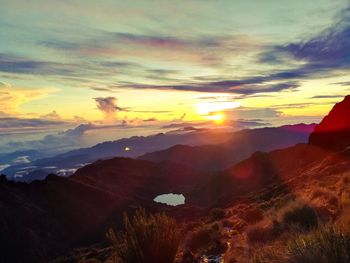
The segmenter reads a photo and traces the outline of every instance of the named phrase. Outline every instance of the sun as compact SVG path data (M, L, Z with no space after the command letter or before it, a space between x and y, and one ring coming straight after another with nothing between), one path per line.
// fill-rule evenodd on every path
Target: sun
M196 103L197 113L206 119L210 120L216 123L216 124L220 124L224 123L225 119L226 115L225 117L224 111L233 109L241 106L242 105L238 102L220 101L214 101L212 102L199 103L197 105Z
M210 115L206 116L206 118L213 121L217 124L221 124L223 123L225 118L224 114L220 113L216 113L218 114Z

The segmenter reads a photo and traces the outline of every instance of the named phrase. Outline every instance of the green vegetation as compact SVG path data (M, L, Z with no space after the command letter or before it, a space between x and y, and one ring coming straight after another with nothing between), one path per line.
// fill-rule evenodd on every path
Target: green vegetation
M108 231L107 236L114 248L114 253L113 258L115 262L140 263L138 262L155 262L166 263L173 262L179 245L180 235L177 229L175 220L162 213L158 214L147 214L144 209L138 209L130 221L129 217L124 213L124 230L117 234L111 229Z

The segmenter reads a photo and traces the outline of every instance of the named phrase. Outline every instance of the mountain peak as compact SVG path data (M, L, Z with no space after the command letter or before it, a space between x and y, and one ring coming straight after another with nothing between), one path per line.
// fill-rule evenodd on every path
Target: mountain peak
M332 109L315 128L314 132L310 135L309 139L309 143L315 145L325 148L336 150L341 150L345 148L350 145L350 95L347 95L344 100L334 105Z

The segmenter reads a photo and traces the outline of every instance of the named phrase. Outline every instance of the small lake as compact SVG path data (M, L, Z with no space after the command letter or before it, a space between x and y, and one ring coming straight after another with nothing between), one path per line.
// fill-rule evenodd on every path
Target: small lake
M155 202L165 204L172 206L175 206L185 204L185 196L182 194L177 194L170 193L166 194L163 194L159 195L152 200Z

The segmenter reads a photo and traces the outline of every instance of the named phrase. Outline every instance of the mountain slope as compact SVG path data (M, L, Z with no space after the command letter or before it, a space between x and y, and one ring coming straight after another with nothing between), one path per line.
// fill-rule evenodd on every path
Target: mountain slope
M327 116L326 115L319 125L317 125L314 131L310 136L309 141L310 144L317 145L321 147L336 150L341 150L345 148L350 145L350 96L346 96L343 101L336 104L332 109Z
M168 163L156 164L146 161L123 158L115 158L109 160L96 162L77 171L73 176L66 178L50 175L44 181L36 181L29 184L9 181L4 177L0 177L0 243L3 249L0 258L0 262L41 262L47 259L57 256L78 245L87 244L103 239L105 231L111 226L120 227L121 223L122 212L134 207L141 206L156 209L157 205L152 199L159 194L171 191L176 192L185 192L192 188L194 183L198 180L198 174L185 167Z
M161 133L149 136L135 136L130 138L126 138L115 141L110 141L101 143L89 148L84 148L71 151L50 158L38 159L28 163L13 165L2 172L7 175L7 177L17 181L27 181L40 180L44 179L47 174L54 173L59 175L66 176L73 174L77 169L87 164L98 160L116 157L136 157L151 151L161 150L180 143L190 145L214 144L223 143L229 139L234 134L231 132L227 132L211 130L205 130L193 131L189 131ZM127 146L129 151L124 151Z
M289 147L298 143L307 142L308 137L315 125L298 124L300 125L292 125L275 128L266 128L240 131L235 133L225 144L217 145L189 146L177 145L165 150L149 153L138 158L155 162L168 161L184 164L200 171L216 171L226 169L234 164L247 158L256 151L269 151Z
M309 135L312 132L314 125L297 124L275 128L267 128L248 130L244 130L237 132L233 132L210 130L192 131L183 133L172 133L160 134L144 137L133 137L116 141L101 143L89 148L80 149L72 151L49 158L41 159L28 163L11 166L3 171L8 177L17 181L27 181L40 180L44 179L47 174L54 173L63 176L71 175L74 171L83 166L96 160L112 158L118 156L131 157L133 158L149 152L166 149L177 144L185 144L190 146L207 145L219 145L219 148L213 152L206 150L209 146L202 148L198 148L195 153L187 157L193 159L195 156L198 160L194 162L180 162L202 171L223 169L243 159L248 157L254 152L258 150L267 151L290 146L299 143L306 142ZM180 158L155 158L151 155L147 155L140 158L157 162L168 160L177 162ZM129 147L129 151L125 151L125 147ZM162 153L161 156L167 156ZM209 160L217 160L214 162Z
M292 147L267 153L259 152L255 153L249 158L233 166L226 170L211 175L207 180L202 180L189 195L189 200L193 205L204 206L226 206L244 199L251 199L257 193L263 191L268 193L267 198L271 198L274 194L283 193L289 193L290 191L288 184L301 173L316 166L330 156L331 152L322 149L308 144L300 144ZM342 159L334 160L334 165L338 164Z

